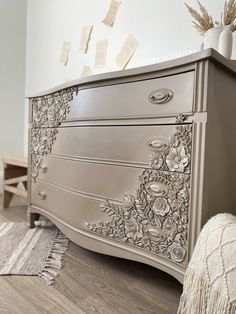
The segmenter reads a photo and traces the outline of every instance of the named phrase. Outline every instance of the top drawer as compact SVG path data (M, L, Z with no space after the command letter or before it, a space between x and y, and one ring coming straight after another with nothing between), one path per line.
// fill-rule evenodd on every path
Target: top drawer
M78 94L70 104L70 111L67 116L67 120L74 119L82 119L87 120L91 119L124 118L132 118L150 116L154 117L159 115L185 113L192 112L193 104L194 82L194 71L189 71L181 74L165 77L140 81L80 90Z

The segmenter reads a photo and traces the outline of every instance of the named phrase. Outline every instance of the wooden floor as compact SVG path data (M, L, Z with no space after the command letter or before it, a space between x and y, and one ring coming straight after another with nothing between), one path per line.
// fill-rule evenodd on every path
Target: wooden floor
M28 314L47 313L58 314L82 313L91 314L95 313L108 314L137 314L142 313L165 314L176 313L181 292L182 287L175 279L164 273L156 269L149 266L134 262L94 253L84 249L70 242L69 249L65 255L64 260L64 267L53 286L46 286L44 282L37 277L31 276L0 276L0 313ZM0 209L0 222L9 221L22 221L26 220L26 207L20 204L20 200L16 198L9 209Z

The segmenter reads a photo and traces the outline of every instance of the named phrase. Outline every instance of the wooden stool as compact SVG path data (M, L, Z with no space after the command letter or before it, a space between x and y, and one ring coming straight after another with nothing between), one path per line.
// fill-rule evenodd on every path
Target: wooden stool
M3 159L4 176L3 189L3 208L5 208L9 207L9 205L12 199L14 194L15 194L22 197L27 198L27 170L28 166L27 162L27 158L20 157L22 158L7 158ZM17 188L17 187L20 182L22 182L25 189L26 190L24 190Z

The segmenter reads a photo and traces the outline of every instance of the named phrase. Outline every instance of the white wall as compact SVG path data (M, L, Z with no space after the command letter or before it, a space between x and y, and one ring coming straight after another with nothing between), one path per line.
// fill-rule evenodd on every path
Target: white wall
M141 44L129 64L128 68L159 62L165 59L169 59L200 50L203 39L192 26L191 18L184 4L184 0L122 0L116 21L112 28L101 23L111 0L28 0L27 52L26 92L30 94L48 89L67 80L78 78L84 65L89 64L95 73L117 70L114 60L128 34L133 34ZM107 64L105 68L98 70L94 68L95 44L96 40L108 38ZM79 47L81 28L85 24L93 24L94 26L87 54L79 54ZM224 0L201 0L202 4L212 13L215 19L219 18L223 6ZM62 66L59 62L63 40L72 41L72 46L68 66ZM195 0L186 0L187 3L196 8L197 4Z
M25 86L25 67L26 33L26 0L0 0L0 40L1 44L0 55L0 159L6 156L13 156L22 155L24 151L24 108ZM0 193L2 189L2 164L0 161Z
M27 80L26 89L29 94L43 90L64 82L65 79L74 79L79 77L84 64L89 64L93 69L95 73L116 70L114 60L127 35L131 33L139 40L140 46L128 66L133 67L158 62L163 59L172 58L199 50L202 42L202 37L193 29L190 16L185 8L183 0L122 0L116 21L112 28L101 23L111 0L28 0L28 34L27 57ZM106 67L99 70L94 69L95 40L108 38L108 54ZM94 28L87 54L80 54L78 50L82 24L93 24ZM62 44L64 40L72 41L72 47L69 62L67 68L59 64L59 60ZM223 5L223 0L202 0L201 2L212 12L215 18L220 15ZM190 5L197 7L195 0L186 0Z

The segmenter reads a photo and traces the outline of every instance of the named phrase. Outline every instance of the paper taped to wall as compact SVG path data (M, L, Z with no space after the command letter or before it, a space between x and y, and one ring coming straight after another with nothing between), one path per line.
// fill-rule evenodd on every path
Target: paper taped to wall
M138 47L139 46L139 42L131 35L129 35L126 39L124 44L121 50L116 58L115 62L118 67L118 68L123 69L126 67L131 58Z
M108 11L105 17L105 18L101 21L105 24L109 26L113 26L118 10L121 2L120 0L112 0L109 7Z
M96 46L95 64L96 69L97 68L100 68L105 67L106 59L107 41L107 39L103 39L105 40L97 41Z
M63 45L60 59L60 63L66 66L68 62L69 53L71 45L71 43L67 41L64 41Z
M82 53L86 53L88 48L88 45L91 34L93 27L93 25L84 25L82 29L81 39L80 44L80 52Z
M93 74L92 69L89 67L91 66L85 65L80 75L81 78L88 76Z

